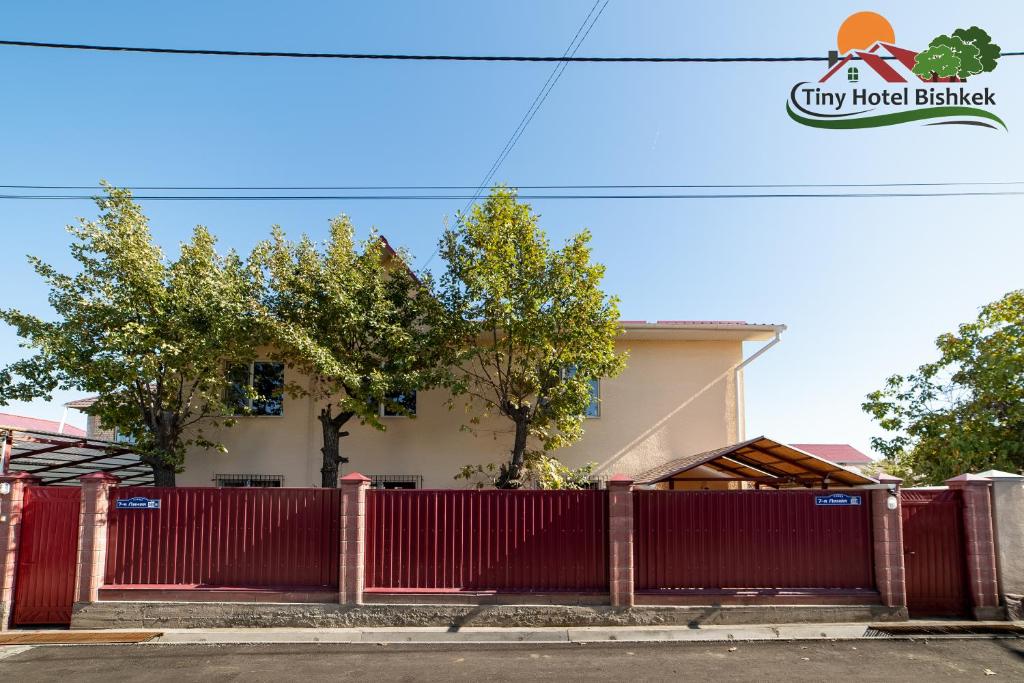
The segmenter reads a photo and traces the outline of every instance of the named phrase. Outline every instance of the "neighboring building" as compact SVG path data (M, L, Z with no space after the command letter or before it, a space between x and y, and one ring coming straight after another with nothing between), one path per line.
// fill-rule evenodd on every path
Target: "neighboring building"
M789 444L794 448L798 449L845 467L860 467L874 462L872 458L848 444Z
M117 429L103 429L100 424L100 417L92 415L87 415L86 428L86 434L88 438L110 442L121 443L132 443L131 439L123 435L119 434ZM83 411L94 403L96 399L94 396L76 400L64 404L65 409L74 409Z
M87 433L80 428L58 421L32 417L16 415L7 413L0 413L0 432L6 428L30 431L39 431L78 437L85 437Z
M594 383L594 402L581 441L554 454L572 468L594 461L598 478L617 473L636 475L674 459L743 440L743 342L776 340L786 326L714 321L661 321L654 323L623 321L618 349L629 353L626 369L617 377ZM433 389L404 398L415 408L416 418L384 416L385 432L351 421L345 428L352 434L341 441L341 454L350 459L341 472L361 471L381 487L452 488L467 485L453 477L463 465L504 462L512 445L511 422L502 418L488 419L473 435L459 429L471 417L462 410L462 399L457 397L454 411L447 408L448 392ZM320 482L322 433L316 417L321 405L308 398L279 397L251 407L255 415L240 417L234 427L206 434L228 446L228 454L194 448L187 456L185 471L177 477L179 486L317 486ZM302 383L280 364L261 360L239 374L238 382L254 382L263 388L280 386L285 379Z

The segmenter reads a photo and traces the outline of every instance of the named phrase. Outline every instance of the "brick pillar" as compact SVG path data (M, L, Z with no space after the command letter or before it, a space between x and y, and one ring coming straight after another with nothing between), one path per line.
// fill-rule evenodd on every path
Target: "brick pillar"
M965 474L945 481L950 488L961 490L963 499L963 521L966 550L968 585L975 619L1005 619L1005 611L1000 606L991 500L991 480L977 475Z
M609 501L610 602L613 607L632 607L634 603L633 536L633 496L632 492L633 480L625 475L615 474L607 482Z
M370 479L356 472L340 477L341 500L339 602L344 605L360 605L363 601L365 549L365 499Z
M0 475L0 537L0 630L8 630L12 614L17 561L22 519L25 490L27 486L39 483L39 478L23 472Z
M75 596L75 603L89 603L98 601L98 589L102 585L105 569L110 491L120 480L116 477L102 471L80 476L81 490L77 576Z
M870 491L872 521L874 545L874 569L876 586L880 594L882 604L889 607L901 608L905 617L907 601L900 498L899 493L899 486L902 480L888 474L879 474L879 482L892 486L888 489L875 489ZM895 509L889 510L889 498L895 499Z

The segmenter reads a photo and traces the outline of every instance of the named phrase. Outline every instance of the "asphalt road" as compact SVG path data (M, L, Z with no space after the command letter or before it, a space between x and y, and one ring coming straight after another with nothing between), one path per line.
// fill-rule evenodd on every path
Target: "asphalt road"
M38 646L0 659L0 681L39 681L185 681L392 680L566 680L613 681L702 679L727 680L805 680L930 681L940 679L1024 680L1024 639L968 639L917 641L874 640L823 642L727 643L643 643L515 645L274 645L141 645L119 646Z

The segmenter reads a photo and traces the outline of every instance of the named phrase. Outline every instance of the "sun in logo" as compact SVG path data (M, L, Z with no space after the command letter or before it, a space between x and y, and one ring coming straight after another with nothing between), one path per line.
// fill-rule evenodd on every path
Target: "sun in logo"
M848 53L852 50L866 50L880 42L890 44L895 44L895 36L893 28L886 18L874 12L864 11L850 15L840 26L837 37L838 54L843 55Z

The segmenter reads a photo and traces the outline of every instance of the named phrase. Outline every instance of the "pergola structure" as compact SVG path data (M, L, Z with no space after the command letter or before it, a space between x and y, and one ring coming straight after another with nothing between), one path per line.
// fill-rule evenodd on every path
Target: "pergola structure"
M0 435L2 446L2 472L24 472L39 477L43 485L76 486L81 475L97 472L107 473L119 477L124 485L153 485L153 470L141 460L128 444L110 442L43 431L13 429L0 427Z
M636 477L637 484L652 484L669 483L671 489L674 482L753 482L755 487L788 488L798 487L815 488L862 486L877 484L876 480L863 474L788 445L761 436L740 443L676 459L648 471Z

